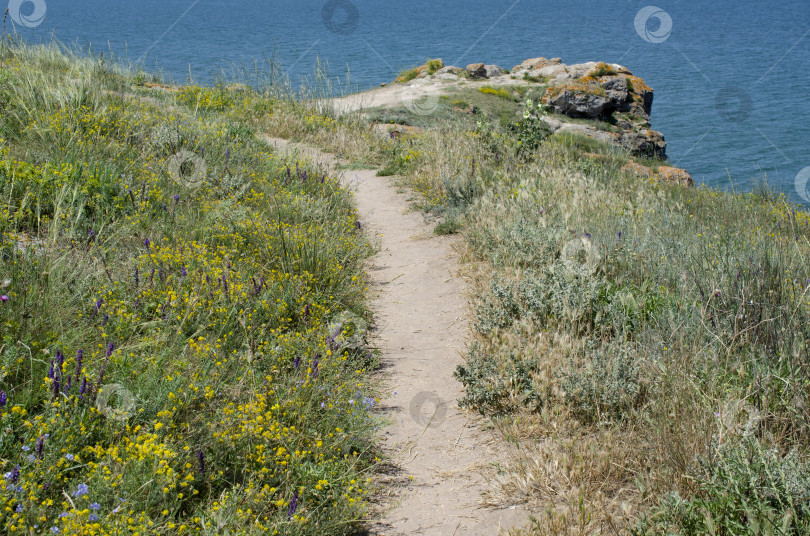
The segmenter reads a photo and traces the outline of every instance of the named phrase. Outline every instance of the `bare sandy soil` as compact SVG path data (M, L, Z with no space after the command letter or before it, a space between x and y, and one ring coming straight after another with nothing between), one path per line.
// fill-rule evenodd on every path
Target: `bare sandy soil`
M458 276L458 261L454 248L455 238L436 236L419 213L410 211L404 195L398 193L388 177L378 177L375 170L343 171L343 182L354 192L364 230L379 241L380 251L368 266L375 325L373 345L381 349L386 391L380 406L390 425L383 429L380 441L393 466L379 484L385 495L380 515L370 528L373 535L493 535L501 528L526 525L528 514L519 505L496 510L482 507L482 495L489 489L485 476L492 473L502 454L493 435L482 428L484 420L456 407L463 388L452 376L461 360L469 330L468 309L462 280ZM331 168L337 159L314 148L294 145L280 139L268 139L279 151L294 152Z

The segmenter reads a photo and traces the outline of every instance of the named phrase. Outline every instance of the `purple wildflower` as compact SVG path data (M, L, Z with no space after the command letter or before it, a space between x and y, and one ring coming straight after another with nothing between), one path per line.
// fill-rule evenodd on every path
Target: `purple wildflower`
M151 242L149 238L147 238L144 240L144 244L147 249L151 248L150 247Z
M6 405L7 401L7 396L5 392L1 390L0 391L0 407L4 407Z
M187 276L187 271L185 267L181 267L181 274L183 277Z
M173 197L175 204L177 204L179 202L180 198L181 197L177 194L176 193Z
M10 472L8 480L12 483L16 483L18 481L20 474L20 470L19 465L14 466L16 467Z
M83 350L79 349L77 353L76 360L76 364L75 375L77 382L80 375L82 367L83 354Z
M45 440L44 436L40 436L37 441L36 444L36 451L37 457L41 458L43 457L44 445L44 440Z
M202 450L198 450L197 455L198 465L198 469L199 473L204 473L205 471L205 458L204 454Z
M87 494L89 492L89 488L88 487L85 483L80 483L82 484L78 484L76 491L73 492L72 495L77 498Z
M136 267L134 273L134 278L135 286L137 287L139 284L139 269L140 268Z
M288 512L288 518L291 518L295 513L297 509L297 504L299 495L298 491L296 491L293 496L292 500L290 502Z
M110 357L112 354L115 348L115 344L113 342L109 342L111 343L108 343L107 348L106 357Z
M48 371L48 377L49 379L53 379L55 375L54 366L54 362L55 361L51 360L50 365L50 367Z
M296 358L294 362L294 369L297 371L299 369L300 365L300 360L301 360L300 356L296 356Z
M620 229L618 232L618 239L622 240L621 239L622 237L622 233Z
M6 302L10 299L9 298L7 295L3 294L4 295L0 295L0 301L5 302Z
M311 307L310 304L306 304L303 313L305 318L308 318L310 314Z
M86 376L84 376L79 391L79 395L82 396L87 392L87 380Z

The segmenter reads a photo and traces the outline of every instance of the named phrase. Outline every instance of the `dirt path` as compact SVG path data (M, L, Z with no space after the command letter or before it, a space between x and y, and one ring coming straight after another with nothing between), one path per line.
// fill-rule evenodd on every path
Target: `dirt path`
M498 457L491 435L481 430L481 420L457 408L456 402L461 394L461 385L452 376L460 361L469 328L464 290L457 275L458 267L453 238L435 236L420 214L409 210L404 195L398 193L387 177L378 177L375 170L344 171L343 182L354 191L362 222L366 230L380 241L381 251L372 261L369 270L376 329L374 345L381 348L388 389L380 405L391 422L380 437L384 450L401 469L388 487L392 495L383 515L370 529L374 535L496 535L498 528L524 525L528 516L520 507L492 510L481 507L481 494L486 488L482 475ZM279 150L297 153L328 166L335 165L335 158L314 149L291 145L281 139L269 139Z

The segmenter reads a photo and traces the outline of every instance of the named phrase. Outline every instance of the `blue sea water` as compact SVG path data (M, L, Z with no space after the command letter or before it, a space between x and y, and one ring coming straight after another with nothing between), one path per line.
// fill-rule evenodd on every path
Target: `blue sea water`
M698 183L748 190L761 178L795 201L808 203L806 178L810 178L810 6L809 0L572 0L568 1L534 0L481 1L473 0L196 0L11 0L8 7L19 10L17 31L31 41L56 39L102 51L160 70L179 82L191 77L199 83L212 83L220 73L273 56L293 81L313 73L317 58L327 62L331 73L344 79L348 71L354 88L370 88L395 77L400 70L421 64L430 56L458 66L480 61L510 68L530 56L562 57L564 62L602 61L622 63L655 89L652 127L665 133L671 162L690 171Z

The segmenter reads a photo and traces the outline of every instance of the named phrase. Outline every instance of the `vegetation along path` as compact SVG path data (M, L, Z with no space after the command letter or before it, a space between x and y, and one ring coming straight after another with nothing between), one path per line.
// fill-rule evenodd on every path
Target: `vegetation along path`
M409 211L406 199L385 177L378 177L375 170L345 171L344 181L354 192L363 224L369 234L377 237L381 249L369 268L369 278L373 288L372 305L377 327L375 344L381 348L384 368L388 371L387 392L380 404L392 424L385 428L381 440L385 449L399 469L387 491L391 495L382 518L371 528L374 533L384 535L412 534L459 535L495 534L498 529L520 524L527 518L519 505L495 511L481 507L481 495L487 488L482 476L498 456L493 438L480 428L481 420L459 409L456 403L461 394L461 385L452 377L468 334L467 305L461 281L457 277L457 258L453 247L455 238L434 235L418 212ZM313 148L290 144L285 139L268 139L280 151L295 151L328 167L337 164L335 157Z

